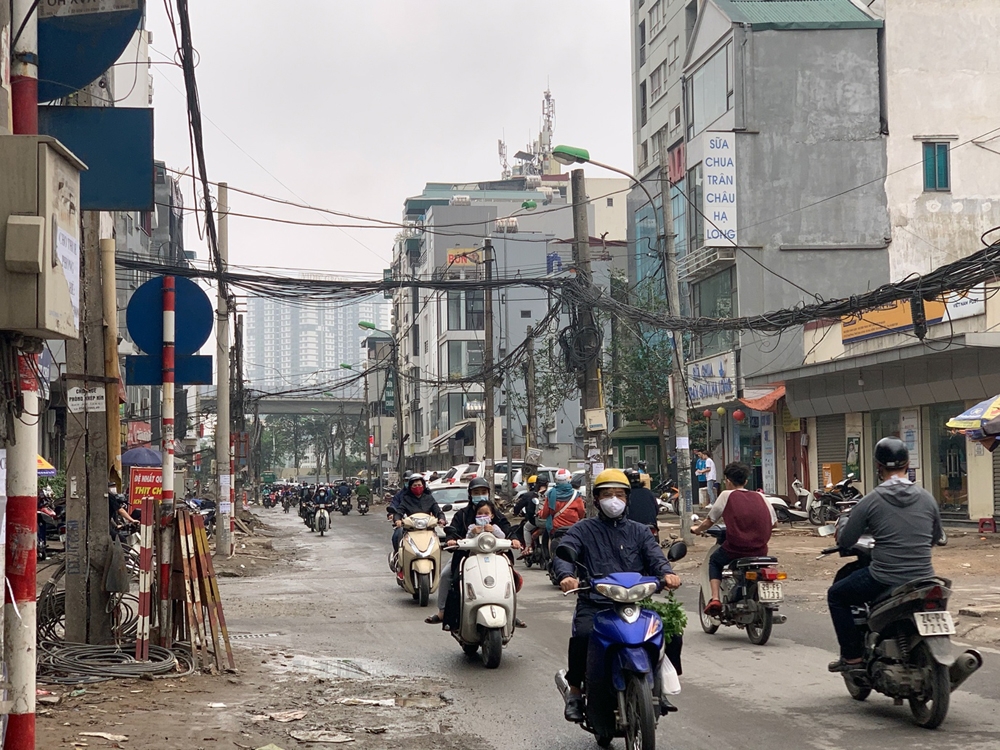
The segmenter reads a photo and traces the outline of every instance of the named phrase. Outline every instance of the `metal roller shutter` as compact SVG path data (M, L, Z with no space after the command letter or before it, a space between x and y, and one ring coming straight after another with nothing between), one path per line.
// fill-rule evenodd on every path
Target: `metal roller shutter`
M827 463L838 463L842 465L844 475L846 476L846 426L845 415L829 415L816 417L817 482L816 486L822 488L822 464Z
M1000 516L1000 447L992 453L993 471L993 489L994 507L993 514L995 517Z

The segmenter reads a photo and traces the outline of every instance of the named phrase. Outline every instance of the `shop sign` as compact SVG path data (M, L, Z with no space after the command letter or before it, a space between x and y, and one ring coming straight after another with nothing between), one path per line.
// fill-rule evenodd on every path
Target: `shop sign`
M133 421L128 423L126 439L126 446L130 448L150 444L152 436L151 429L151 423L143 421Z
M480 251L473 249L455 248L447 252L447 266L466 266L478 264L482 262L482 256Z
M737 210L735 133L710 133L707 142L707 152L703 161L703 212L706 219L704 246L709 247L734 247L737 243Z
M920 414L918 409L904 409L900 411L900 437L906 445L909 453L909 465L914 469L920 468L920 444L919 440L920 432Z
M759 420L761 433L761 462L763 489L766 494L777 494L774 422L774 415L770 413L762 413Z
M794 417L786 403L782 409L782 424L783 432L787 433L801 432L801 422L799 418Z
M852 343L889 334L908 331L914 328L909 300L900 300L864 312L860 317L847 316L842 318L842 343ZM985 313L985 285L979 285L966 292L950 292L941 300L924 301L924 308L927 326L949 321L953 322Z
M704 405L731 401L736 398L736 375L734 355L732 351L693 362L688 365L688 389L690 408L697 408Z
M141 510L141 503L148 498L159 504L162 496L162 467L131 467L129 482L129 498L130 510Z

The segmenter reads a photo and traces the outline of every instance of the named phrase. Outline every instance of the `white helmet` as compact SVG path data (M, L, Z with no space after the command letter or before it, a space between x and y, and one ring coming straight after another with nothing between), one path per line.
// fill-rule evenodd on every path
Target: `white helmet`
M572 480L572 475L570 471L561 467L556 472L554 476L554 481L558 484L570 484Z

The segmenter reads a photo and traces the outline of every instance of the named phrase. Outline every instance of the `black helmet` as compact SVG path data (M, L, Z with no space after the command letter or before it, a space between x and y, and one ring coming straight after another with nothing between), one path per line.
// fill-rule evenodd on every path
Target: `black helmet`
M406 478L406 484L408 488L414 483L418 480L422 482L424 481L422 476L418 473L414 473L407 477Z
M647 469L647 465L646 461L641 461L641 460L637 462L637 467L639 471L644 471Z
M467 489L470 502L472 499L472 493L473 489L485 488L489 491L491 490L489 481L483 477L476 477L470 481Z
M874 459L876 464L891 470L898 470L906 468L909 463L909 452L904 442L896 437L885 437L877 442L874 452Z
M632 488L639 488L642 484L641 474L637 469L629 468L624 470L624 474L628 479L629 483Z

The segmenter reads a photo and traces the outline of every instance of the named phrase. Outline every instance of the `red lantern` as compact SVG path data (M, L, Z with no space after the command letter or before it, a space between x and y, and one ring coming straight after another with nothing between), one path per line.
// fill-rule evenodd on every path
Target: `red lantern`
M737 410L733 412L733 417L736 422L741 423L745 420L746 414L741 410L737 409Z
M711 417L712 413L710 409L705 409L703 412L703 416L707 419Z

